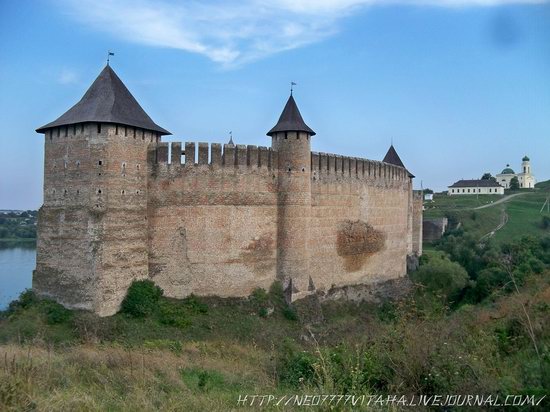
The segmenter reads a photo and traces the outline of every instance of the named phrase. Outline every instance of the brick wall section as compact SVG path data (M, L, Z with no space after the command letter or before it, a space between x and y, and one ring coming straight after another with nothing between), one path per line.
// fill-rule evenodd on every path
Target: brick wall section
M412 238L413 240L413 253L418 256L422 255L423 223L423 191L414 191L413 194L413 214L412 212L413 224Z
M185 164L177 162L167 163L163 155L156 164L150 163L148 215L149 227L149 276L164 289L167 296L183 297L193 293L200 295L247 296L254 288L261 287L268 288L276 277L277 215L277 170L269 166L277 161L277 153L263 147L225 145L222 154L221 145L212 144L210 148L210 162L208 162L208 146L199 144L199 164L195 164L195 143L185 143ZM177 144L172 144L172 153L178 150Z
M408 210L410 181L404 169L380 162L313 152L312 199L312 212L309 247L311 258L310 269L313 282L317 289L326 290L334 286L338 286L363 283L367 284L403 276L406 272L406 262L408 235ZM348 256L339 256L337 252L337 234L339 226L345 221L357 221L364 222L383 235L385 240L382 250L371 255L367 254Z

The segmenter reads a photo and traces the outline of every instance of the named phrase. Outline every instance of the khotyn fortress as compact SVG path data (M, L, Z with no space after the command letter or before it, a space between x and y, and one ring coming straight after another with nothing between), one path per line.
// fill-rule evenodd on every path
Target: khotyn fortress
M106 66L79 102L58 119L38 129L45 137L44 202L39 213L36 269L33 276L33 288L38 294L53 298L67 307L91 310L103 316L116 313L131 281L149 278L161 287L167 296L181 298L190 294L245 297L258 287L267 288L276 280L281 280L292 300L314 293L322 294L352 285L366 285L402 277L407 273L407 260L421 254L422 198L412 190L412 178L392 146L383 162L310 151L314 132L305 124L291 94L277 123L267 134L271 139L271 148L228 144L164 143L161 136L171 134L153 122L111 68Z

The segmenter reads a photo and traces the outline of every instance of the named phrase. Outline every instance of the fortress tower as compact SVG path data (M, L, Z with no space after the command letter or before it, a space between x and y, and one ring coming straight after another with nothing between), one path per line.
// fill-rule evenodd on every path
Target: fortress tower
M308 290L310 283L308 242L309 238L309 222L311 211L311 138L315 133L304 121L294 99L291 94L276 125L266 134L272 138L272 149L278 152L278 222L277 245L277 278L285 283L292 282L293 294L302 294Z
M44 203L39 212L36 270L33 277L33 289L41 295L54 297L67 307L87 309L100 314L110 314L116 311L128 285L135 279L145 278L148 274L147 171L147 149L149 144L170 133L153 122L137 102L110 66L106 66L79 102L56 120L36 130L45 135Z

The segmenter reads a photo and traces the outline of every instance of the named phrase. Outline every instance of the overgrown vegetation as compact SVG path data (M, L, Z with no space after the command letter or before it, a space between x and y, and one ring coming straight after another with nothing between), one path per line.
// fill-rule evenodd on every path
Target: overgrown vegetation
M322 313L315 322L299 304L287 306L281 284L276 282L269 290L257 289L246 299L201 298L193 296L178 301L164 297L160 288L147 281L134 282L118 314L104 319L83 311L70 311L51 301L39 299L31 292L25 292L1 314L0 325L0 410L228 410L236 408L239 394L410 394L441 395L458 393L506 396L512 394L550 395L550 238L523 237L513 242L480 244L475 236L461 228L450 232L421 258L420 269L410 277L416 286L406 298L395 302L387 301L380 305L348 302L325 302L315 307Z

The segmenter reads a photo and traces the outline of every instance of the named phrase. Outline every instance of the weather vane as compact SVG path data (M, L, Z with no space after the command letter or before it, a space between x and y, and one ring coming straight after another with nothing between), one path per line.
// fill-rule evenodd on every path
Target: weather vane
M113 52L109 50L108 49L107 65L109 65L110 61L110 56L114 56L114 52Z
M229 132L230 138L230 139L228 143L230 145L234 145L232 137L232 131Z
M291 80L291 85L290 92L292 96L293 92L293 86L297 85L297 83L296 83L292 81Z

